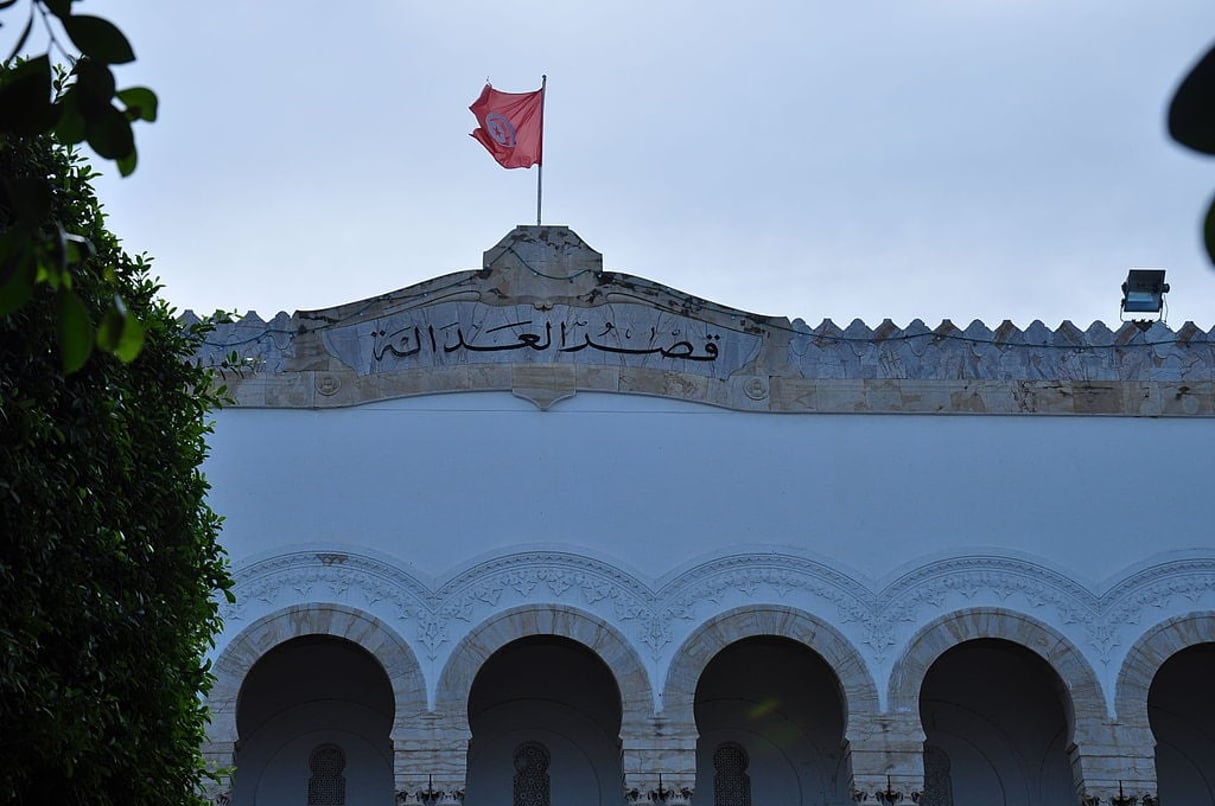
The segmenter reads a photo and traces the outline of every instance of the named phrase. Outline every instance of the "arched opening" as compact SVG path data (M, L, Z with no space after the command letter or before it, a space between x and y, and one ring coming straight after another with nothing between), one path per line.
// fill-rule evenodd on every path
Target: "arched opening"
M623 777L619 738L622 716L621 695L613 674L599 657L576 641L554 636L535 636L510 642L488 658L474 679L468 701L468 716L472 736L468 753L467 802L472 806L545 806L549 803L576 803L591 806L616 805L621 799Z
M1215 679L1215 643L1203 643L1179 651L1162 664L1154 677L1148 694L1147 705L1150 725L1156 740L1156 761L1159 798L1164 803L1215 804L1215 698L1212 694L1212 683Z
M288 640L272 649L254 664L241 686L236 713L238 740L233 791L234 806L302 804L321 806L344 806L365 803L391 803L393 798L392 745L389 737L394 715L394 699L388 676L373 656L353 642L329 636L313 635Z
M1001 639L978 639L962 643L944 652L930 667L921 688L920 711L925 734L925 806L947 806L980 803L996 806L1029 806L1074 802L1074 788L1068 755L1070 703L1059 675L1038 655L1017 643Z
M840 804L849 803L849 778L844 751L845 711L838 677L823 658L801 643L775 636L757 636L737 641L721 650L706 666L696 688L694 709L698 735L696 801L717 806L750 806L753 797L755 804Z

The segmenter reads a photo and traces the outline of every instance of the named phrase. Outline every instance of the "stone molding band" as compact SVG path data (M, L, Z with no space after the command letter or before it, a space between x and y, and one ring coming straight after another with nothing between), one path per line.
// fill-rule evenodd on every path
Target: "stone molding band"
M1007 321L992 329L977 320L962 330L947 319L933 329L917 319L903 329L886 320L873 329L858 320L842 329L828 319L813 329L802 320L756 314L716 304L644 278L603 270L602 256L566 227L519 227L485 253L482 270L453 273L363 301L263 320L254 312L217 324L198 348L198 361L224 369L222 380L240 407L335 408L416 395L470 391L510 391L544 409L581 391L657 396L744 411L795 413L1036 414L1215 417L1215 335L1187 322L1175 332L1162 323L1121 323L1114 331L1098 321L1084 330L1065 320L1053 331L1037 320L1023 330ZM198 324L198 317L187 311L182 323Z
M739 608L782 604L809 615L853 648L878 688L880 706L886 707L888 675L918 629L945 615L981 609L1015 612L1048 627L1076 647L1088 665L1101 671L1101 699L1112 713L1116 670L1149 626L1195 610L1215 609L1215 557L1166 557L1119 576L1098 593L1049 566L1026 558L985 553L939 558L905 570L880 586L791 549L732 554L705 559L659 582L645 580L611 562L561 550L506 551L439 580L426 578L391 560L334 547L299 548L235 568L237 603L221 607L226 626L220 645L272 611L322 600L370 614L400 633L421 662L432 667L447 662L456 646L478 626L520 607L570 608L590 615L619 633L639 657L656 685L697 628ZM428 672L428 703L436 696L437 677Z
M808 379L744 374L720 381L677 371L626 367L578 367L504 364L434 368L363 377L343 368L279 374L225 373L221 379L239 408L312 409L342 408L414 396L466 392L509 392L546 410L558 401L582 393L634 394L698 403L737 411L797 414L1105 415L1110 416L1215 417L1215 381L1184 382L1033 380L1012 381L885 379Z

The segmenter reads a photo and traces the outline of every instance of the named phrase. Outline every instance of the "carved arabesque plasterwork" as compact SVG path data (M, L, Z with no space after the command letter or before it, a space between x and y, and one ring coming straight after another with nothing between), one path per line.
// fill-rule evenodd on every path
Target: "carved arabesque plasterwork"
M528 602L558 602L586 608L623 627L656 655L669 640L656 598L646 584L632 575L606 563L572 553L540 551L507 555L479 564L448 581L436 592L441 615L468 623L469 627L492 612Z
M1215 602L1215 560L1204 558L1190 558L1159 563L1127 576L1102 596L1102 614L1095 627L1097 631L1092 642L1103 662L1109 662L1115 649L1128 649L1143 630L1167 618L1175 608L1186 612Z
M567 551L537 550L505 554L476 564L438 583L388 561L350 552L300 550L255 562L235 570L237 603L220 608L231 634L262 614L297 602L334 601L364 608L400 625L402 633L431 662L445 655L465 634L496 612L529 603L555 603L590 611L616 626L657 664L670 655L695 627L719 612L753 603L781 604L804 609L835 625L876 665L883 665L920 625L948 612L994 606L1023 612L1054 626L1108 667L1120 647L1129 647L1142 629L1169 616L1173 610L1215 605L1215 557L1165 561L1125 576L1100 594L1051 568L1022 558L984 554L937 559L914 568L880 587L812 558L789 552L769 551L735 554L706 560L656 585L608 562Z

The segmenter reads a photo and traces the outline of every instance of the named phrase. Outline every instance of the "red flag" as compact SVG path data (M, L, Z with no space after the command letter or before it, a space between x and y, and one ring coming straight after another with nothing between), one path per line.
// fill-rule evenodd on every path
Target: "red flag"
M544 89L526 93L508 93L495 90L487 83L476 101L469 107L480 126L471 133L504 168L524 168L542 164L543 128L543 101Z

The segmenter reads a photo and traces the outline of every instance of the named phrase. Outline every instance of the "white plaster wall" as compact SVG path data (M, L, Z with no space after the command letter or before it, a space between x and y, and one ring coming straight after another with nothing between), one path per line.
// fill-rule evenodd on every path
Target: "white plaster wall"
M1085 690L1090 712L1114 713L1115 680L1132 647L1157 624L1197 611L1215 611L1215 545L1207 523L1204 485L1215 469L1215 434L1208 420L1034 416L752 415L656 398L582 393L546 412L502 392L422 397L330 411L234 409L220 412L208 467L213 507L228 518L223 539L233 556L238 602L222 607L226 625L213 654L220 657L239 635L257 635L260 617L323 601L369 615L408 645L425 698L433 709L442 677L466 639L506 610L548 608L616 632L642 665L628 689L663 713L668 675L696 632L726 610L786 607L806 624L788 634L847 666L880 711L894 706L904 658L922 630L953 613L979 613L975 637L987 635L988 614L1026 614L1005 636L1053 658L1057 646L1075 647L1096 678ZM830 648L827 630L858 652L855 665ZM558 749L565 733L542 726ZM633 707L631 719L647 719L650 709Z
M223 540L237 562L287 544L350 542L396 556L426 574L438 575L493 550L519 544L555 544L616 558L657 578L693 558L752 544L797 547L877 578L921 557L983 545L1024 552L1058 566L1080 581L1097 583L1159 553L1212 545L1206 486L1215 471L1215 431L1208 420L1109 417L862 415L756 415L655 398L581 393L546 412L503 392L419 397L330 411L232 409L219 412L206 472L212 484L211 505L227 518Z

